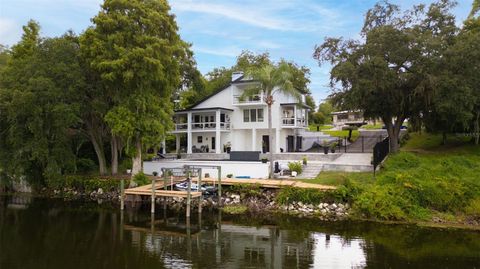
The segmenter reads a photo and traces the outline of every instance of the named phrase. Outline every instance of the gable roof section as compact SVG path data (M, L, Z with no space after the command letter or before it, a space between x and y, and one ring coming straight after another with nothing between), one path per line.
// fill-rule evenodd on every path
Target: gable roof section
M226 87L220 88L217 90L206 96L194 104L193 104L186 108L187 110L191 109L217 94L231 86L231 85L235 83L239 83L244 77L243 75L241 76L235 80L229 83Z

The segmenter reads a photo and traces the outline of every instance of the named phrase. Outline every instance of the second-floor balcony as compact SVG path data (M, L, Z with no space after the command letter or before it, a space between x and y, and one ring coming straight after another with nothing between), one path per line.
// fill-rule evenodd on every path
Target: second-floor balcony
M192 131L205 130L216 130L216 122L194 122L192 123L191 124L191 129ZM175 126L175 131L187 131L188 129L188 123L176 123ZM220 122L220 130L230 130L231 126L232 125L228 122Z
M244 105L260 104L264 104L264 101L263 94L254 94L256 95L249 96L237 95L233 95L233 104L236 105Z
M285 118L282 118L282 126L285 127L306 127L306 119L304 118L300 118L289 117Z

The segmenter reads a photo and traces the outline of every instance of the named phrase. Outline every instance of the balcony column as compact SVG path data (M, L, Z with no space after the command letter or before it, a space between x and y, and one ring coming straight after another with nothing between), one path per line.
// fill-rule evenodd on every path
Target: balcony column
M180 153L180 143L181 139L180 138L180 134L177 134L175 135L176 139L176 153Z
M282 152L280 150L280 128L276 128L276 130L275 135L276 133L275 140L275 149L274 153L278 153Z
M192 152L192 145L193 147L192 140L192 112L188 112L187 117L187 154L191 154Z
M308 116L309 112L308 114L309 110L308 109L304 109L305 113L304 111L305 115L305 124L304 124L307 128L309 125L309 120Z
M298 126L297 125L297 108L295 104L294 106L294 127Z
M221 152L221 131L220 120L221 112L220 110L216 110L216 114L215 118L216 122L215 126L216 128L215 137L215 152L216 154L220 154Z
M252 143L251 145L252 151L256 151L256 129L254 128L252 128L252 139L251 143Z

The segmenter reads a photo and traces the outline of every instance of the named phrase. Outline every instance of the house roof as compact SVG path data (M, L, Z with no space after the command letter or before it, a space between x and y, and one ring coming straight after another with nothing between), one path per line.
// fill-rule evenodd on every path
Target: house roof
M226 87L220 88L208 95L203 98L194 104L193 104L186 109L182 110L176 110L176 112L187 111L192 110L192 108L198 105L217 94L231 86L233 84L237 84L250 83L255 82L255 80L249 79L242 80L246 76L242 75L236 79L230 82ZM296 103L287 103L284 105L290 105L297 104L309 109L313 109L311 107L304 105L306 104ZM300 91L302 94L306 94L306 92Z
M202 111L217 110L234 111L231 109L220 107L210 107L208 108L194 108L188 109L176 110L175 113L191 112Z
M232 81L225 87L221 88L220 88L208 95L201 99L197 102L188 107L187 109L190 109L196 106L210 98L229 87L233 84L242 83L240 82L244 77L243 75ZM251 82L251 79L250 81L247 82Z

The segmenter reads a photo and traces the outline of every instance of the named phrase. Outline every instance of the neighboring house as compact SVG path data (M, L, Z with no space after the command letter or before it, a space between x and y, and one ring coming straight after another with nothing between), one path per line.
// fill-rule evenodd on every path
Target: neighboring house
M367 124L372 124L372 125L376 124L376 120L365 119L363 116L363 112L359 110L355 110L357 111L344 111L332 112L331 114L333 118L333 125L336 127L340 127L350 125L355 125L359 126Z
M305 129L308 124L308 112L310 108L303 104L306 97L302 95L301 103L293 97L279 93L274 94L274 101L272 111L273 144L269 145L267 106L264 101L263 94L242 98L245 89L253 86L255 82L244 78L242 73L234 72L229 86L210 95L188 109L176 111L174 116L175 128L171 133L176 136L176 152L197 153L203 152L216 153L222 153L228 151L262 151L267 152L272 149L274 153L280 153L281 151L290 152L301 150L302 139L299 135L300 131Z

